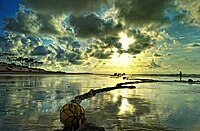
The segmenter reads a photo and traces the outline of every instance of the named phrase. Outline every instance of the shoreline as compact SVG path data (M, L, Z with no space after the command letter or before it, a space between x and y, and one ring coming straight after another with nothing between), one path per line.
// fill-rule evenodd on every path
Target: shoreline
M1 71L0 69L0 75L3 74L36 74L41 75L39 74L43 75L48 74L46 75L50 74L63 75L95 75L110 76L112 79L112 77L114 78L118 78L123 76L114 76L110 74L95 73L91 73L87 72L88 73L80 72L76 72L72 73L68 72L52 71L48 71L44 70L45 71L39 71L37 70L41 70L37 68L33 68L36 70L38 71L36 71ZM129 81L130 80L132 80L131 77L140 76L153 76L157 77L155 76L160 77L179 77L179 75L177 74L129 74L125 75L130 77ZM200 74L185 74L181 77L189 77L196 78L200 78Z
M48 71L44 69L38 68L34 68L26 66L21 66L13 64L9 64L1 62L0 63L0 74L50 74L65 75L76 75L95 74L93 73L79 73L81 72L70 73L59 71Z
M71 72L53 71L48 71L44 69L38 68L34 68L26 66L22 66L14 64L9 64L1 62L0 63L0 74L45 74L43 75L47 74L66 75L98 75L114 77L118 77L129 76L130 78L132 77L139 76L147 76L164 77L178 77L181 75L179 74L173 74L169 73L169 74L166 73L160 74L161 73L157 74L154 73L150 74L141 74L121 73L120 72L116 73L101 73L83 72ZM182 77L189 77L196 78L200 78L200 74L192 74L194 73L189 74L185 73L187 74L182 74ZM120 74L119 76L115 74ZM122 75L123 74L125 75Z
M48 72L49 71L45 72L1 72L0 70L0 75L3 74L9 74L7 75L12 74L10 75L15 74L23 74L21 75L25 74L24 75L28 74L32 75L30 74L44 75L48 75L50 74L55 75L53 74L58 75L96 75L98 74L90 73L72 73L58 72L50 72L52 71Z

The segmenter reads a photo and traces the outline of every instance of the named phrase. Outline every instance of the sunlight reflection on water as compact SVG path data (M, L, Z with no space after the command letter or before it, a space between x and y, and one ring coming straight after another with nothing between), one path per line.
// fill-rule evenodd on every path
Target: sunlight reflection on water
M88 121L104 127L108 130L120 130L124 131L129 130L143 130L147 129L160 130L170 129L171 130L196 130L200 129L200 90L199 85L191 85L180 83L147 83L143 84L137 84L135 89L121 89L99 94L86 100L82 101L81 105L85 108ZM119 79L93 75L14 75L0 75L0 130L49 130L62 129L62 125L59 121L59 111L61 107L76 96L87 92L91 89L114 86L120 82L125 82L120 77ZM173 79L169 77L166 79Z
M127 99L128 98L122 98L121 103L120 107L119 105L119 110L118 115L122 115L134 113L135 111L135 110L134 106L129 103Z

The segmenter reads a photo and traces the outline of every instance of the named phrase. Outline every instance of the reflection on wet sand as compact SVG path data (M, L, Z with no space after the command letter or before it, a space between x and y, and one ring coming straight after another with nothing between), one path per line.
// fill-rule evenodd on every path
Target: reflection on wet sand
M70 76L58 75L60 76L52 75L0 75L0 120L0 130L35 130L40 129L49 130L58 129L62 128L62 124L59 121L59 111L62 106L71 100L76 96L84 93L91 89L102 87L109 86L116 84L116 82L109 82L104 77L92 76Z
M58 77L50 77L46 75L37 75L39 76L32 75L12 76L0 76L0 101L0 130L42 130L40 129L48 130L55 129L62 126L59 121L59 115L58 111L61 105L68 100L72 99L75 95L79 94L79 90L74 88L69 88L68 83L65 79L61 79ZM74 86L74 85L79 86L78 83L73 83L69 83Z
M160 124L151 123L147 118L145 121L146 116L151 115L152 108L151 110L152 105L145 99L141 98L137 95L130 95L136 93L135 90L121 89L119 90L115 90L102 94L100 94L92 98L85 101L83 101L84 105L85 108L86 106L87 114L87 118L88 122L92 122L105 127L106 130L118 131L131 129L134 130L166 130L165 126L159 123ZM161 119L157 115L157 119Z
M120 104L119 108L120 112L119 110L118 115L121 115L130 114L134 113L136 109L135 108L134 106L129 103L127 98L121 98L121 106Z
M167 83L163 84L155 83L146 83L144 84L138 84L136 89L131 90L127 89L111 90L113 91L98 94L94 97L82 101L81 105L85 108L87 120L105 128L109 131L144 130L181 130L186 129L188 130L199 129L199 101L200 97L199 94L199 85L186 85L183 83L178 84L176 83L171 84ZM92 89L115 86L118 83L123 82L123 80L91 75L74 75L70 76L60 75L13 75L0 75L0 130L49 130L62 129L63 125L59 121L59 111L62 106L74 98L75 96L86 93Z

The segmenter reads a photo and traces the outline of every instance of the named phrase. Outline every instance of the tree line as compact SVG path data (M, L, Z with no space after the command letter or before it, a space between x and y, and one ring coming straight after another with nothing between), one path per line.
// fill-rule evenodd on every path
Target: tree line
M25 57L17 56L14 54L6 52L2 53L0 53L0 62L8 64L12 64L20 66L29 66L27 67L32 68L35 67L33 68L43 65L43 62L32 59L34 58L29 58Z

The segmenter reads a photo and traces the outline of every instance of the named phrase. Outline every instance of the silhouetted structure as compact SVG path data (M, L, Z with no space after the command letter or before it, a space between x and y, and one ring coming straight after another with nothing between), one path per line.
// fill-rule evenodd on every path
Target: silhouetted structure
M193 80L192 79L188 79L188 82L193 82Z

